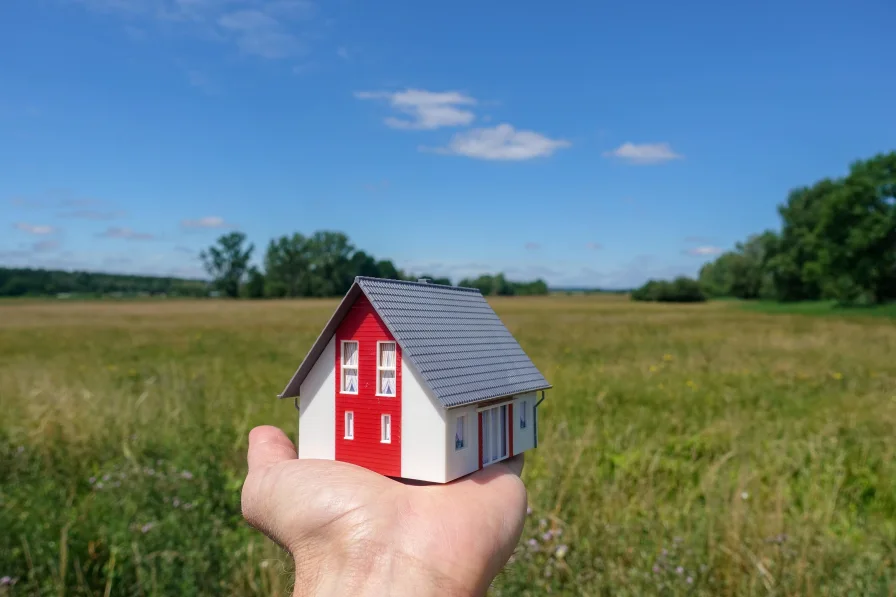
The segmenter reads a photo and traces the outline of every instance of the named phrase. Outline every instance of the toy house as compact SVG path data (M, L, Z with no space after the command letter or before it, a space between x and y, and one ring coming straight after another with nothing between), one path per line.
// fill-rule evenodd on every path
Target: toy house
M414 282L358 277L280 396L296 398L299 412L298 458L330 459L357 464L387 476L445 483L537 446L537 416L538 394L551 387L477 289L433 284L425 280Z

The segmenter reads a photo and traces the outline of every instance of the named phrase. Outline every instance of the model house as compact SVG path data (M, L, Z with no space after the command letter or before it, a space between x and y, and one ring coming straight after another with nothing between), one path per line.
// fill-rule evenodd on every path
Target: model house
M425 280L414 282L358 277L280 396L297 398L299 413L298 458L329 459L353 463L388 476L435 482L447 482L537 446L537 404L550 386L477 289L432 284Z

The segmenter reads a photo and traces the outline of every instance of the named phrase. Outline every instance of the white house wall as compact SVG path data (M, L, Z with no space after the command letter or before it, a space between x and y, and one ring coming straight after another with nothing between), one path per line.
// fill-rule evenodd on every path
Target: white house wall
M447 460L446 480L449 481L476 471L479 467L478 443L479 439L478 427L479 421L477 404L464 407L454 408L447 411L447 424L445 430L445 445ZM465 447L460 450L455 450L455 441L456 421L459 416L465 416Z
M298 454L299 458L327 459L335 460L335 336L329 342L306 378L300 385Z
M537 395L535 391L515 396L513 402L513 446L512 453L515 455L535 447L535 404L537 400ZM527 416L525 429L520 427L521 420L520 416L522 409L522 404L525 400L526 404Z
M402 359L402 368L401 467L401 477L433 482L446 482L446 415L446 411L437 401L423 383L419 374L407 359Z

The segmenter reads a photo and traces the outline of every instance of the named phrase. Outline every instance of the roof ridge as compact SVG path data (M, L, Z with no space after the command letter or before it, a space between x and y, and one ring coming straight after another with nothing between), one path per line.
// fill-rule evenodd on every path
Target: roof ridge
M455 290L477 293L481 295L481 291L477 288L441 284L437 284L430 282L421 282L406 280L399 280L388 278L381 278L369 276L355 276L355 282L366 281L387 282L389 283L404 284L428 288L435 288Z

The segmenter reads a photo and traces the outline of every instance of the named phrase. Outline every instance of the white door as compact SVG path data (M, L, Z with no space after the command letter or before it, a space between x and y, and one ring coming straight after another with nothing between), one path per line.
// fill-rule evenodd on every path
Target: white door
M504 404L481 411L482 441L482 465L485 466L507 458L509 454L509 436L507 427L508 421L507 411L508 406Z

